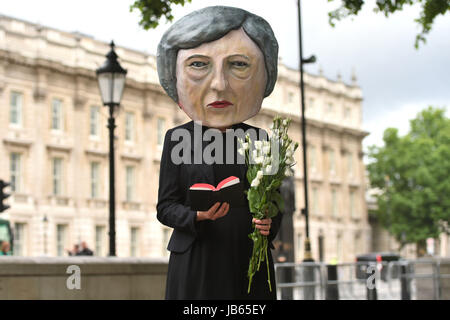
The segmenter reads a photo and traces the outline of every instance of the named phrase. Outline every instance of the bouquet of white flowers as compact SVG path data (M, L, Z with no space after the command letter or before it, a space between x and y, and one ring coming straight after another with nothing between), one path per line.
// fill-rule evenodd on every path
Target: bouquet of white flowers
M250 184L250 188L246 192L250 210L252 216L258 220L275 217L284 207L283 199L279 191L282 182L286 176L292 176L293 172L292 167L294 163L293 155L298 146L297 142L294 143L289 137L287 133L291 120L275 117L270 128L272 132L268 141L252 141L248 134L244 140L239 138L240 146L238 152L245 157L245 160L248 167L247 178ZM269 269L268 253L268 241L267 236L262 235L259 230L255 227L253 232L248 236L253 242L253 250L249 265L248 274L249 281L248 288L248 294L250 291L253 275L259 270L261 262L266 261L269 290L272 291Z

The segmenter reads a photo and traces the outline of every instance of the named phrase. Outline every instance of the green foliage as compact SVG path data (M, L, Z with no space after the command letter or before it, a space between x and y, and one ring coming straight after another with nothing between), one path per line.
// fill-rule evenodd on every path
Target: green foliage
M382 12L387 17L392 14L403 9L404 6L411 6L420 3L422 6L422 10L419 18L413 20L418 23L422 30L419 34L416 35L415 48L418 49L420 42L426 43L425 35L429 33L435 18L440 14L445 15L450 9L450 0L377 0L374 10L376 12ZM335 22L352 15L357 15L365 3L365 0L341 0L341 6L337 9L328 13L329 17L329 22L331 26L335 27ZM336 0L327 0L330 2Z
M178 5L180 3L183 7L186 2L191 2L191 0L136 0L130 7L130 12L137 8L141 13L141 19L139 23L146 31L151 28L155 28L158 26L160 18L164 16L168 22L173 20L172 10L171 6L174 4Z
M384 146L380 147L372 146L368 149L371 162L367 167L371 186L381 192L376 196L378 204L377 216L381 224L399 241L402 246L408 243L419 243L430 237L437 238L441 232L450 233L450 119L445 117L445 109L429 107L418 114L418 116L410 122L411 126L410 132L401 138L396 128L387 128L384 133Z

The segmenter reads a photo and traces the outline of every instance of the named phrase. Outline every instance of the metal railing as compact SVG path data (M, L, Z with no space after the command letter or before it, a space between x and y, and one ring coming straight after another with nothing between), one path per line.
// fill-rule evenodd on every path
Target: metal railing
M277 285L277 299L314 300L399 300L421 300L425 299L440 300L450 300L450 259L419 259L417 260L403 260L397 261L341 263L333 265L313 262L293 263L275 263L275 270Z

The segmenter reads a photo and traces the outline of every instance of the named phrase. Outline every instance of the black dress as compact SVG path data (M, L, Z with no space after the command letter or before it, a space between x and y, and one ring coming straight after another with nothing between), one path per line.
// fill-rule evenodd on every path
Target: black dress
M248 283L247 272L253 245L252 241L248 238L248 234L252 232L252 218L247 201L247 206L239 208L231 208L225 216L214 221L208 220L194 223L197 230L195 240L188 250L181 253L171 252L169 264L166 292L166 299L276 299L276 290L273 263L271 254L269 249L269 264L272 292L270 292L267 280L267 267L265 263L261 265L260 270L253 278L250 294L247 293ZM214 186L228 176L238 176L245 184L245 188L249 187L246 177L242 175L241 164L237 164L235 160L233 164L213 164L214 180ZM270 239L274 239L281 215L272 224ZM224 147L224 159L226 159L226 151ZM237 141L235 141L235 151L237 146ZM222 134L225 142L225 133Z

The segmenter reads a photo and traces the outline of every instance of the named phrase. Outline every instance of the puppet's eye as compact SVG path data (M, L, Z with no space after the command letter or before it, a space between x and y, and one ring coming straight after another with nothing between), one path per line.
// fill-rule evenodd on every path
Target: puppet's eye
M191 67L198 68L203 68L207 66L209 64L201 61L194 61L188 65Z
M249 66L249 64L247 62L243 61L232 61L231 64L232 66L237 68L239 69L243 69Z

